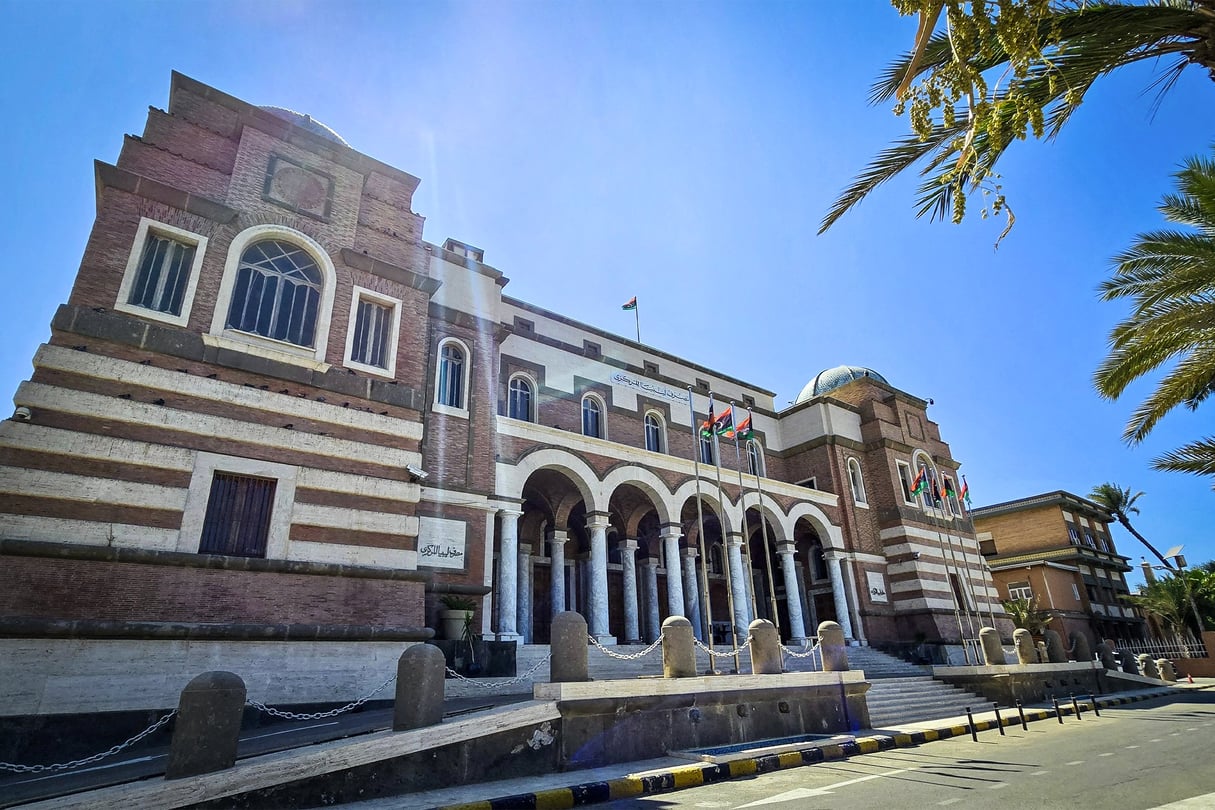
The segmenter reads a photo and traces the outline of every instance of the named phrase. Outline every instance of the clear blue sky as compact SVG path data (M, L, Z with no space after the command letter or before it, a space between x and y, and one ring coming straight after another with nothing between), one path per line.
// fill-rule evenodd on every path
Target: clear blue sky
M634 318L619 305L638 295L643 342L775 391L782 408L821 369L844 363L873 367L901 389L936 402L931 410L981 505L1062 489L1082 495L1106 479L1146 492L1137 525L1160 549L1182 543L1192 564L1215 558L1211 481L1150 471L1152 456L1213 430L1212 408L1169 416L1141 448L1120 441L1123 423L1150 386L1138 384L1117 404L1095 396L1090 377L1124 308L1099 302L1093 290L1134 235L1163 224L1156 207L1182 157L1209 149L1215 132L1215 84L1193 67L1154 114L1147 68L1108 80L1090 95L1059 143L1024 143L1003 163L1004 183L1019 222L998 251L992 249L1000 225L974 217L961 227L914 219L912 178L891 183L822 237L815 230L839 190L908 123L865 102L873 79L911 41L916 27L882 0L779 2L189 2L0 2L6 47L0 54L0 107L7 115L0 160L8 191L0 199L0 236L8 291L0 300L0 388L7 397L30 372L30 360L74 277L94 213L93 159L116 162L124 133L141 133L147 106L165 108L173 68L249 102L296 108L332 126L357 149L422 178L414 203L432 243L451 237L476 245L511 279L507 294L631 338ZM1137 542L1115 528L1120 550L1139 559Z

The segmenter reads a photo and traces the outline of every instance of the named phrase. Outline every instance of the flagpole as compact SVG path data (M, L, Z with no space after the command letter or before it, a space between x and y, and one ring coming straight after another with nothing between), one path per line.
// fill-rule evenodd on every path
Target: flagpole
M758 618L758 612L753 579L754 575L754 568L750 552L750 542L747 532L745 497L746 490L744 485L739 442L739 433L736 422L734 433L734 440L736 451L736 463L739 477L740 497L740 504L743 514L742 525L744 541L748 549L748 575L752 582L752 594L751 605L753 617ZM769 595L773 594L773 586L771 572L771 558L768 553L765 530L763 548L767 563ZM762 495L758 495L757 508L762 526L763 522L762 505ZM779 632L779 621L774 610L772 611L772 622ZM748 430L753 430L752 415L748 408ZM756 476L758 494L758 472ZM735 404L731 401L731 410Z
M715 465L718 496L719 525L722 535L723 557L727 590L727 599L730 616L731 635L733 654L735 665L735 674L741 673L739 658L737 614L734 599L728 540L728 522L725 510L721 478L720 451L716 426L711 419L709 427Z
M948 526L946 517L942 514L938 519L941 521L945 536L948 540L949 555L956 573L963 603L962 608L967 624L970 629L972 641L978 642L977 626L981 626L981 616L976 621L976 616L972 614L967 597L970 590L967 586L968 574L966 569L959 565L953 542L953 538ZM946 511L948 504L947 498L942 498L942 513ZM977 611L977 602L974 610ZM981 663L977 659L975 663ZM963 553L963 563L965 558ZM976 659L978 654L976 649Z
M950 559L946 552L945 546L937 520L935 505L935 500L937 493L935 473L921 462L921 469L925 474L919 487L921 498L925 495L923 489L926 484L927 494L925 502L929 524L933 527L938 538L938 543L942 557L942 564L946 571L947 581L950 574ZM957 624L966 662L969 666L971 660L960 613L960 598L951 585L949 589L954 605L955 620Z
M772 616L772 620L778 631L780 627L775 593L774 578L772 567L772 551L769 547L769 540L762 505L763 494L760 474L761 470L757 469L755 473L757 494L759 503L758 507L761 525L761 531L766 560L766 567L769 590L770 607ZM751 439L757 443L762 459L762 445L755 436L752 410L748 407L748 422L750 423ZM792 595L797 598L797 594Z
M976 544L976 550L980 564L987 575L987 579L991 580L991 589L996 591L994 599L991 595L987 595L989 617L991 621L991 627L998 630L994 609L994 603L999 600L999 593L996 589L990 566L986 563L977 536L977 531L971 514L971 510L968 506L969 498L969 487L965 475L961 475L963 485L958 497L959 505L963 512L971 533L974 537ZM988 587L985 582L985 591Z
M701 577L701 609L703 626L702 631L708 642L709 649L713 650L713 636L708 574L706 560L706 545L704 535L704 526L700 484L699 457L700 437L693 402L693 388L689 385L688 390L689 395L690 423L693 439L692 449L696 486L696 497L698 532L698 543L700 555ZM715 661L710 654L707 674L716 674ZM710 415L712 412L712 397L710 393Z
M641 343L640 337L639 318L639 305L635 305L633 309L635 316L636 333L637 337L637 343Z
M956 539L961 552L962 566L959 570L964 572L964 577L960 583L964 593L974 602L973 610L967 605L968 620L974 628L982 629L982 617L966 557L966 549L960 534L955 538L948 522L945 525L951 556L954 554L954 540ZM943 474L942 479L942 511L947 511L951 518L954 514L949 497L949 486ZM972 629L977 644L978 642L978 630ZM952 497L957 498L956 489ZM955 556L955 568L958 566ZM956 517L963 517L960 513Z

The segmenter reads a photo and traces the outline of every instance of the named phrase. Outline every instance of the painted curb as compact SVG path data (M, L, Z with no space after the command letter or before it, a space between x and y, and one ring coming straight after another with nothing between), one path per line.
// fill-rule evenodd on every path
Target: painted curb
M928 742L969 735L971 730L966 723L906 733L876 734L848 741L775 754L735 760L728 763L682 766L640 777L626 777L466 803L444 805L434 810L557 810L639 796L665 793L763 773L839 760L896 748L911 748ZM1175 693L1170 687L1126 697L1103 697L1095 699L1099 708L1113 707L1147 700ZM1024 709L1025 721L1032 722L1056 718L1053 708ZM1021 724L1015 709L1006 709L1001 722L1005 728ZM997 722L993 719L974 722L976 732L997 729ZM1060 716L1075 714L1070 698L1060 704ZM1092 710L1092 698L1080 705L1081 713Z

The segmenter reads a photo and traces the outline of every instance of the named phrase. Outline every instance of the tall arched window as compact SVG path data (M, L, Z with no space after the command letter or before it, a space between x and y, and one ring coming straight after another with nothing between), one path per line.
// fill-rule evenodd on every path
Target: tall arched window
M444 343L440 351L439 371L436 396L438 404L450 407L464 409L464 371L465 357L463 351L456 343Z
M233 286L226 327L301 346L312 347L314 343L324 275L313 257L302 248L289 242L275 239L267 239L253 243L242 253Z
M937 479L935 467L928 456L922 451L917 451L913 456L913 475L922 477L922 483L920 487L920 498L923 508L931 510L937 508L939 504L939 496L935 491Z
M605 438L603 431L603 406L595 397L585 396L582 402L582 428L583 435L598 438Z
M860 505L867 505L867 501L862 474L859 463L855 458L848 458L848 471L854 502Z
M701 463L712 465L714 464L713 443L711 437L701 435L699 440L700 452L700 459Z
M647 450L660 453L665 452L665 446L662 421L658 415L652 412L645 415L645 445Z
M758 477L763 477L765 474L762 453L757 442L750 439L747 443L747 449L749 469L750 473Z
M517 376L511 379L509 385L508 408L508 417L525 421L533 421L532 400L532 385L526 378Z

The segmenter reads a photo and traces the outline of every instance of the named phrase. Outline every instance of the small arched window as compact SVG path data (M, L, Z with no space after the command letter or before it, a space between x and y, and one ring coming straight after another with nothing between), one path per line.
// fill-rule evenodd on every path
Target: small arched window
M266 239L250 245L241 255L234 283L226 324L227 328L307 347L314 347L317 322L323 284L323 273L311 255L300 247L284 240Z
M508 400L508 417L525 421L533 421L532 400L533 391L531 383L524 377L516 376L510 380Z
M751 439L747 444L748 461L750 473L758 477L764 477L765 473L762 453L757 442Z
M438 404L454 408L464 409L464 374L465 356L460 346L451 342L442 345L440 352L439 370L436 397Z
M658 415L652 412L645 415L645 446L648 451L660 453L665 452L665 444L663 432L663 425L662 421Z
M582 431L583 435L596 438L605 438L603 430L603 406L595 397L585 396L582 402Z
M855 458L848 458L848 471L854 502L860 505L867 505L867 501L862 474L859 463Z

